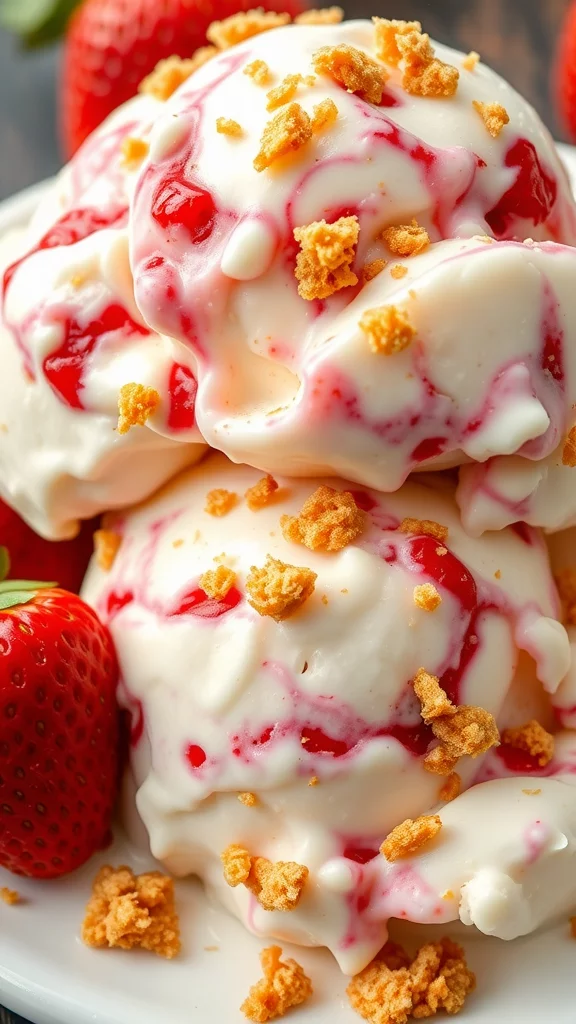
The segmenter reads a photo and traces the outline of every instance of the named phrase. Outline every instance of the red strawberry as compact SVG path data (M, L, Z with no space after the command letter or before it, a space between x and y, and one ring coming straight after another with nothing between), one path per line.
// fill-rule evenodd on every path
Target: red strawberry
M80 588L87 566L93 551L93 533L97 526L96 520L83 524L77 537L71 540L54 542L46 540L35 533L10 507L0 500L0 536L10 555L11 577L22 579L38 578L54 580L64 589L77 593Z
M79 597L46 584L17 581L0 582L0 864L14 872L43 879L60 876L78 867L107 842L118 779L119 732L116 700L117 666L111 637L94 612ZM2 560L7 561L5 550L0 549Z
M557 103L558 115L571 139L576 141L576 4L574 1L569 7L563 24L560 33L554 68L554 89Z

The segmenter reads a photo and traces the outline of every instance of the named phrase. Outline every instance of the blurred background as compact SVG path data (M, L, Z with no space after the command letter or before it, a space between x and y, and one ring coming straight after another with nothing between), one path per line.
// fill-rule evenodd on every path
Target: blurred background
M551 81L554 56L570 0L396 0L379 7L369 0L350 0L345 6L347 16L369 16L375 13L385 16L419 19L432 37L464 50L477 50L484 60L500 72L533 103L557 138L568 140L568 133L559 116ZM0 199L55 172L63 161L58 126L59 121L58 82L63 56L61 43L25 51L15 33L0 27ZM22 11L44 9L51 0L0 0L3 21L18 26ZM215 17L219 17L218 0L214 0ZM121 0L126 8L132 0ZM160 7L165 0L154 0Z

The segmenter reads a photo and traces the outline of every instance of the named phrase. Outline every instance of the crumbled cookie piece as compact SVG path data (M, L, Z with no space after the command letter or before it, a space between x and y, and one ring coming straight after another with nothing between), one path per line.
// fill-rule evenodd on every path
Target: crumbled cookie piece
M573 938L576 938L576 917L571 917L570 920L571 930L571 934Z
M470 72L474 71L476 67L480 60L480 55L475 51L471 51L462 59L462 67L466 70Z
M439 792L439 800L446 802L450 802L460 795L461 787L461 778L459 774L453 771L446 779Z
M315 222L294 229L294 238L301 244L296 262L295 275L299 283L298 290L301 297L309 301L318 298L326 298L345 287L357 284L358 278L351 268L355 256L355 248L358 242L359 224L357 216L347 216L329 224L324 220Z
M291 101L296 94L299 85L305 82L302 74L288 74L279 84L267 93L267 101L266 110L270 112Z
M103 528L95 531L93 536L96 561L99 567L105 571L109 571L111 569L122 541L122 536L116 532L108 529Z
M358 507L352 494L346 491L341 492L323 484L306 500L297 516L282 515L281 520L282 533L285 539L293 542L302 544L315 551L334 552L339 551L354 541L365 527L365 514Z
M131 136L126 136L122 142L121 149L121 166L128 170L132 170L138 167L147 155L149 150L149 143L143 139Z
M400 63L401 55L397 41L397 36L405 36L413 32L421 32L421 24L417 21L408 22L403 20L386 19L378 17L372 17L375 28L375 40L376 56L387 64L396 66Z
M359 322L359 327L367 336L368 344L372 352L389 356L400 352L409 346L416 334L416 330L411 323L407 311L393 305L388 305L365 310Z
M243 73L249 77L258 85L263 86L269 83L271 76L269 67L264 60L257 59L248 64L244 69Z
M318 134L332 125L336 120L338 116L338 108L332 99L327 98L318 104L314 105L313 110L313 115L311 121L311 125L313 134Z
M454 713L434 719L431 724L434 735L440 742L439 746L426 755L424 762L425 769L438 774L448 775L452 772L459 757L466 755L475 758L500 742L500 736L493 714L480 707L463 705L458 707Z
M242 847L236 844L231 844L219 855L223 865L223 874L226 882L230 887L235 887L246 882L250 874L252 859L248 851Z
M340 23L344 17L344 11L338 6L321 9L311 9L303 12L294 19L294 24L305 25L328 25Z
M412 1007L412 997L410 971L404 966L393 969L389 968L384 959L378 957L352 979L346 990L351 1007L363 1018L372 1024L407 1024Z
M279 488L277 481L269 474L267 474L245 492L245 497L248 508L252 511L256 511L270 504Z
M7 905L15 905L21 902L21 898L19 892L6 887L0 887L0 900Z
M314 787L318 785L319 784L319 780L317 776L313 776L309 779L308 784L309 787Z
M384 86L388 76L387 72L375 61L362 51L350 45L342 43L335 46L324 46L314 53L312 60L313 65L318 74L326 75L345 87L349 92L356 93L363 99L376 104L380 103Z
M446 777L451 775L458 763L459 758L459 754L454 752L444 744L440 743L437 747L433 748L426 756L423 763L425 770L431 773Z
M87 906L81 934L85 944L94 947L117 947L128 949L139 947L169 959L177 955L180 950L179 924L174 901L174 884L172 879L158 872L151 872L135 876L130 868L123 866L116 869L106 864L99 870L93 883L92 894Z
M390 271L391 277L397 280L401 279L408 274L408 268L400 264L396 264L391 267Z
M563 446L562 455L562 464L572 468L576 467L576 426L573 426L568 434Z
M313 990L311 982L300 965L293 959L281 960L282 949L276 945L263 950L260 955L264 977L250 988L248 996L239 1009L250 1020L260 1024L284 1015L286 1011L305 1002L312 994Z
M541 794L542 791L540 787L536 789L522 789L522 793L526 795L532 796L536 796Z
M450 98L456 93L459 79L459 72L454 66L447 64L436 58L428 34L414 31L402 35L396 34L396 42L401 55L403 67L402 86L408 94L434 98Z
M252 566L246 581L246 591L249 603L261 616L269 616L279 621L289 617L301 607L314 591L317 574L308 568L289 565L268 555L264 567Z
M210 569L203 573L199 579L199 586L208 597L218 600L223 599L227 594L235 583L236 579L236 573L225 565L219 565L215 570Z
M380 851L388 861L392 862L415 853L425 844L434 838L442 828L442 821L438 815L426 815L413 820L409 818L394 828L388 835L380 847Z
M220 50L227 49L240 43L249 38L275 28L288 24L291 20L289 14L270 11L264 11L261 7L249 11L236 13L221 21L215 21L210 24L206 33L207 40Z
M279 159L305 146L312 136L312 128L311 121L308 115L298 103L293 102L281 110L266 124L261 138L260 149L253 162L254 168L261 173Z
M415 604L422 609L429 612L433 611L441 604L442 600L441 596L433 583L425 583L414 587L413 596Z
M204 510L212 516L220 517L228 514L237 503L238 497L236 493L223 488L216 488L207 493L206 499L206 504Z
M473 100L472 104L474 108L479 114L483 121L489 133L493 138L497 138L505 126L509 123L510 119L506 109L500 104L495 102L487 103Z
M376 259L366 264L365 264L362 270L362 279L363 283L367 283L380 274L387 264L387 261L383 259Z
M424 668L420 668L414 677L413 684L414 691L421 705L421 717L428 724L438 718L455 714L457 709L449 699L444 689L440 686L438 677L427 672Z
M217 133L233 137L241 137L243 134L242 126L235 120L222 117L218 117L216 121L216 129Z
M576 625L576 567L567 566L556 574L555 581L562 602L563 616L563 620L568 624Z
M430 245L430 238L427 231L413 218L410 225L398 225L387 227L380 236L393 255L401 257L409 257L417 255L425 250Z
M553 759L555 747L554 736L548 732L538 721L533 719L521 726L503 730L501 737L502 744L525 752L536 759L540 767L545 767Z
M184 59L174 56L159 61L151 73L142 80L139 86L139 92L151 95L162 102L168 100L180 85L185 81L204 63L216 54L217 50L213 47L204 47L195 53L192 58ZM211 51L206 53L200 51Z
M414 535L418 535L423 534L432 536L442 542L445 541L448 535L448 528L431 520L420 520L408 517L403 519L398 528L398 532Z
M250 875L244 884L253 894L263 908L268 911L280 911L289 912L295 909L300 901L305 884L309 874L308 868L295 862L272 862L262 857L252 857Z
M254 793L250 792L243 792L238 794L238 801L242 803L245 807L255 807L258 803L258 798Z
M118 433L122 435L127 433L133 426L144 426L151 415L155 413L161 401L158 391L151 387L136 383L127 383L120 388L118 400L118 409L119 415L117 429Z

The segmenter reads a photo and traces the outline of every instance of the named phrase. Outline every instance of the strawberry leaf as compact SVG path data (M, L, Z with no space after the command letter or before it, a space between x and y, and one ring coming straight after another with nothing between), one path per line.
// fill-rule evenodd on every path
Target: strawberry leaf
M74 9L78 6L79 0L0 0L0 25L21 36L24 46L31 48L53 42L63 35L68 21Z
M8 550L5 546L0 546L0 582L6 579L10 570L10 559Z
M0 612L19 605L23 605L31 601L39 590L50 589L56 585L51 582L16 580L4 580L0 585Z

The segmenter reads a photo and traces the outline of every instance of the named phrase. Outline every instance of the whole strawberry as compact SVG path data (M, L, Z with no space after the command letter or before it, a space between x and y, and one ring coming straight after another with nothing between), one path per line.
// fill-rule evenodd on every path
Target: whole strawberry
M576 2L572 2L569 7L563 24L558 37L558 44L554 69L554 86L559 118L572 141L576 140Z
M60 876L77 868L106 843L117 789L119 741L116 699L117 666L111 637L94 612L80 598L48 584L5 580L0 583L0 864L16 873L44 879ZM6 549L0 549L4 577L7 570Z
M55 579L63 589L78 593L88 564L93 551L93 533L97 526L95 521L82 524L79 534L71 540L57 541L49 541L36 534L33 529L24 522L16 512L0 500L0 536L10 553L10 575L21 579L32 578Z

